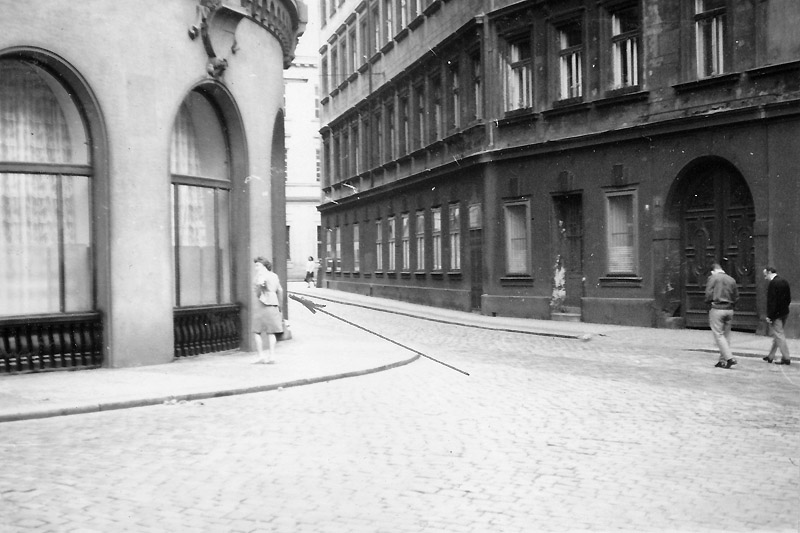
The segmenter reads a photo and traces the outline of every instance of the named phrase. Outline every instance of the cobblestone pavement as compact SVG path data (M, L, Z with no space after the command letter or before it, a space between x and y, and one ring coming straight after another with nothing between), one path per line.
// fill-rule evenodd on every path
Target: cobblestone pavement
M669 531L797 531L800 526L800 369L748 359L730 371L713 368L717 355L682 352L668 346L631 345L596 336L587 342L467 328L332 304L326 309L469 373L465 375L425 359L397 369L361 377L277 391L178 404L3 424L0 446L0 531L74 531L401 532Z

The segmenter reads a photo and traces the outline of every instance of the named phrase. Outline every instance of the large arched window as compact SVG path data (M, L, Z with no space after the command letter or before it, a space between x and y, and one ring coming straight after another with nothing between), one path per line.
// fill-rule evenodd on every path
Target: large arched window
M180 107L172 132L170 168L172 183L173 233L176 280L175 306L180 307L228 303L232 301L230 229L230 175L229 152L226 131L216 108L202 92L193 91Z
M90 141L78 107L67 89L50 73L33 62L16 59L0 59L0 316L58 313L88 311L94 307L92 257Z

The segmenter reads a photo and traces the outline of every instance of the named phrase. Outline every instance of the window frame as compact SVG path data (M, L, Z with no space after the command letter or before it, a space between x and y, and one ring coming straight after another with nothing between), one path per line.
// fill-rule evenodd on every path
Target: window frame
M533 84L533 41L530 28L526 27L523 31L518 31L502 36L503 44L501 51L501 60L503 71L503 109L505 113L509 113L533 108L534 97Z
M605 191L605 207L606 237L605 241L606 259L606 269L607 277L626 278L638 277L639 273L639 240L638 217L638 190L635 188L625 188ZM612 210L612 199L622 198L623 197L631 197L631 207L630 220L627 224L631 230L628 234L632 242L630 255L632 268L629 270L616 270L612 268L612 253L611 253L613 237Z
M531 210L531 203L529 198L521 198L523 199L506 200L503 205L503 225L504 233L503 237L504 249L504 268L506 276L513 276L517 277L524 276L530 277L532 270L531 245L531 222L530 218ZM516 258L512 257L513 249L511 241L512 237L510 233L510 214L518 209L522 210L523 236L524 244L523 248L524 254L523 253L524 264L522 268L518 268L514 265ZM519 240L520 237L513 236L515 240Z
M449 271L461 271L461 266L462 245L461 240L461 215L460 202L451 202L448 207L449 261Z
M586 71L585 67L586 53L586 30L583 16L569 18L561 21L555 25L556 43L558 54L557 60L558 100L579 100L584 98L585 94ZM580 42L574 43L569 42L570 36L580 35Z
M415 240L416 262L416 271L421 272L426 272L426 256L425 252L426 236L425 226L426 218L426 213L424 209L420 209L416 211L415 218Z
M694 41L695 45L695 72L698 79L704 79L725 74L730 71L730 61L728 41L730 33L728 19L729 12L727 4L724 0L717 0L724 5L706 8L705 3L714 0L695 0L693 12ZM710 49L706 48L706 34L704 26L709 22L711 26ZM710 71L705 70L708 66L708 56L710 52L711 58ZM721 24L717 28L717 23L721 20Z
M442 210L440 206L431 208L431 267L433 271L440 272L443 270L442 257L442 219L441 221Z

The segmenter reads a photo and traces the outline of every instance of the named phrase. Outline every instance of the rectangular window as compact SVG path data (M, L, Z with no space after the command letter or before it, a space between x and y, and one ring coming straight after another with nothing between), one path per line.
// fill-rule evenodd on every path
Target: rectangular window
M286 231L285 236L286 234L286 257L288 261L291 261L291 238L290 240L291 232L291 226L287 225L285 227Z
M360 174L362 165L361 156L361 141L359 137L359 123L356 117L351 126L351 133L350 137L351 147L351 164L355 175Z
M425 214L424 210L418 210L416 213L415 234L416 238L416 270L420 272L425 272Z
M529 215L529 207L528 202L513 202L505 205L505 236L506 258L506 273L514 275L525 275L530 273L529 262L529 237L530 233L528 225Z
M374 136L372 145L373 149L372 160L372 166L379 166L383 160L384 144L384 129L382 113L379 110L374 113L373 118Z
M447 76L447 88L448 92L447 113L447 131L459 128L461 120L460 119L461 110L460 97L460 72L459 63L456 59L448 61Z
M429 83L429 87L431 99L431 105L433 112L430 117L429 139L429 143L433 143L442 138L441 132L442 124L442 109L443 105L442 98L442 85L440 73L437 72L430 76Z
M611 16L612 30L612 57L613 89L635 86L639 85L639 36L640 32L639 11L637 5L613 12Z
M379 219L375 221L375 229L376 235L375 240L376 246L375 251L376 267L376 271L383 271L383 242L382 221Z
M384 162L388 162L394 159L394 151L396 143L395 118L394 107L392 100L388 100L385 104L385 129L386 127L385 141L386 145L384 150L383 157Z
M578 21L573 21L558 28L559 47L560 99L580 98L583 94L583 74L582 69L583 47L583 25Z
M346 79L351 71L350 64L350 55L347 48L347 41L346 37L343 33L339 38L339 57L341 62L340 75L339 83L343 83Z
M368 30L368 19L366 14L362 13L359 17L360 48L360 60L357 64L359 66L367 61L371 55L370 50L371 50L370 41L370 34Z
M401 216L401 245L402 251L401 255L402 259L402 270L407 273L410 269L410 239L409 216L407 213Z
M505 111L528 108L532 107L532 54L530 37L526 36L508 41L502 59L503 64L505 91Z
M339 60L338 47L335 43L331 45L330 56L330 70L331 90L337 88L340 83L340 67Z
M395 33L394 22L394 0L384 0L384 8L383 10L385 29L384 41L387 42L391 41Z
M472 81L472 89L470 93L471 99L469 107L471 111L472 120L477 120L483 117L482 79L480 51L472 53L470 57Z
M409 10L408 3L414 0L399 0L398 4L398 8L397 19L399 22L399 27L398 32L404 28L408 25L408 18Z
M695 0L695 18L697 65L697 75L701 78L722 74L725 70L726 4L726 0Z
M388 252L388 271L396 271L396 263L395 259L396 255L396 218L391 216L388 220L388 240L387 244Z
M371 53L375 54L379 53L381 46L381 28L380 7L378 3L374 2L371 8L371 22L372 26L371 47Z
M431 233L432 241L432 266L433 270L438 271L442 270L442 257L441 212L441 208L434 208L431 210L432 218L432 229Z
M338 225L334 231L335 254L334 256L335 262L334 267L336 271L341 271L341 229Z
M635 191L621 191L607 194L607 235L608 257L608 273L617 275L636 274L636 266L637 262L636 251L637 233L636 200Z
M351 174L350 161L349 154L350 156L350 148L349 129L347 125L343 125L341 133L341 153L340 151L342 173L341 178L344 179L348 178Z
M354 26L349 30L348 37L348 47L350 56L350 63L348 71L348 75L349 74L356 71L360 65L359 58L359 50L357 40L357 36L356 27Z
M360 232L358 223L354 223L352 227L353 257L353 272L360 272Z
M402 156L408 153L410 137L409 106L408 94L404 94L399 97L398 102L399 106L398 111L399 133L398 146L398 155Z
M426 112L425 99L424 84L419 84L414 87L414 98L415 108L414 112L415 116L415 123L413 133L413 148L418 149L424 147L425 131L425 124Z
M453 271L461 270L461 231L460 206L457 202L449 205L449 241L450 263L449 268Z
M331 228L327 228L326 235L327 236L326 243L326 251L325 266L327 271L330 272L332 271L334 262L333 251L333 245L332 241L333 237L333 232Z
M316 181L320 181L321 173L321 155L319 147L316 151L315 155L316 161Z
M321 91L322 95L328 95L330 91L329 88L328 61L327 55L323 55L320 61L320 70L319 74L320 78Z

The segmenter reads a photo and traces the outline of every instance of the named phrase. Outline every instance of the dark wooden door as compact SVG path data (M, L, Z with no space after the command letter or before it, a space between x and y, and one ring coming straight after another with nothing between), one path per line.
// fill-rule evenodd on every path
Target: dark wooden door
M578 312L583 294L583 238L582 199L580 195L575 194L555 197L555 226L556 230L555 243L555 250L565 271L564 281L565 295L562 305L565 310Z
M683 305L686 324L690 327L708 327L708 306L705 302L705 286L712 264L717 261L726 272L737 281L740 297L736 309L733 326L737 329L755 330L757 326L755 262L753 239L754 207L749 188L741 176L724 168L720 169L712 168L700 172L689 185L683 204L683 251L684 257L683 282L684 292Z

